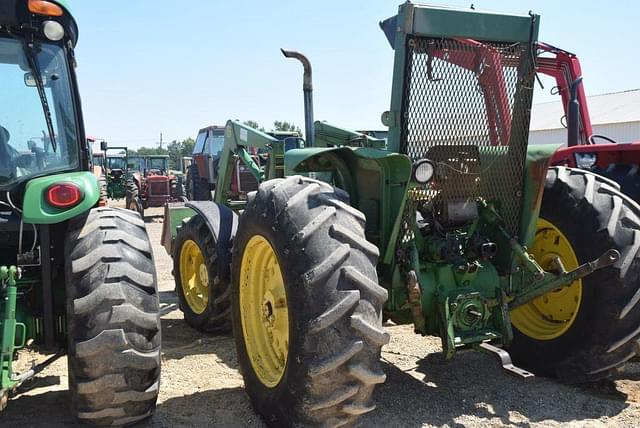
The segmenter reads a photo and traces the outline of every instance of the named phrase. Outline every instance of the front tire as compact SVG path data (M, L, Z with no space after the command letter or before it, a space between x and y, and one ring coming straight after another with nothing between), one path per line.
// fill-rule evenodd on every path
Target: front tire
M175 244L174 265L174 273L179 304L187 324L200 331L211 333L225 333L231 330L230 319L230 296L229 267L217 253L215 238L200 214L195 214L178 228Z
M232 267L232 320L239 362L247 392L255 409L270 426L339 426L352 423L360 416L375 409L371 399L375 385L385 380L379 361L381 348L390 338L382 327L381 311L388 292L379 285L375 267L379 253L377 247L367 241L364 232L365 215L348 205L346 193L322 182L298 176L264 182L247 205L236 234Z
M95 208L88 215L72 220L65 246L67 308L69 385L74 409L80 421L96 425L129 425L150 416L155 408L159 388L161 339L157 280L150 242L143 222L137 214L123 209Z
M531 251L544 268L551 256L559 255L567 270L597 258L610 249L619 250L621 259L612 266L598 270L567 287L549 293L512 311L515 338L510 349L514 362L540 374L557 377L568 383L587 382L611 377L630 359L637 354L640 331L640 265L638 253L640 246L640 208L629 198L610 185L609 181L591 172L563 167L553 167L547 173L537 236Z

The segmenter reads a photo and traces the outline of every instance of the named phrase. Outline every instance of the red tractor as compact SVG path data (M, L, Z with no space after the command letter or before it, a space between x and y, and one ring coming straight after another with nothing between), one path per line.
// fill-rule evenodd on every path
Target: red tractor
M169 172L168 165L169 156L165 155L149 155L144 157L137 163L138 167L133 169L127 182L126 199L126 207L131 210L136 211L143 215L146 208L151 207L160 207L170 202L181 202L186 200L185 190L182 177L174 175Z
M218 166L224 143L224 126L210 126L199 130L192 156L192 161L186 176L187 197L191 200L213 200L212 194L215 190L218 179ZM240 158L236 158L232 176L230 192L239 199L245 199L248 192L257 190L258 182L255 169L248 167ZM264 134L283 142L285 151L303 146L303 141L299 133L294 131L271 131ZM255 150L244 153L252 161L247 163L257 166L266 164L267 153L261 153ZM284 168L284 164L277 166Z
M196 140L192 156L192 162L186 174L186 181L187 195L190 200L212 200L211 193L215 188L215 183L217 179L217 167L224 142L224 126L210 126L199 130Z
M640 142L620 144L608 137L593 133L585 92L582 83L582 72L578 57L574 54L547 44L538 42L537 49L541 53L536 62L536 68L539 73L551 76L555 79L557 92L561 96L568 130L567 146L557 150L552 159L552 166L566 166L589 170L615 181L620 185L621 191L640 203L640 178L637 173L640 165Z

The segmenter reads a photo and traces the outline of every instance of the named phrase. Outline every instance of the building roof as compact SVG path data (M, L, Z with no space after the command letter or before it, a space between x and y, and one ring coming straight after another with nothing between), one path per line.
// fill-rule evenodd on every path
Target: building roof
M633 89L631 90L595 95L587 97L592 125L599 125L606 124L636 122L640 121L640 89ZM531 118L530 130L534 131L538 130L561 129L563 126L560 121L564 114L560 97L558 96L557 100L553 101L536 104L533 106Z

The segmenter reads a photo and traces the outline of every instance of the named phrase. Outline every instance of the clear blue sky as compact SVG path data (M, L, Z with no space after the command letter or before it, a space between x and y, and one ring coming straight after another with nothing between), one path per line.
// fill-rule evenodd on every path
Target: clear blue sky
M247 1L194 1L160 0L90 1L71 0L71 6L81 29L77 52L79 79L88 134L133 147L152 146L163 132L165 141L194 137L200 127L212 124L224 124L227 119L253 119L269 129L274 120L290 120L303 127L302 70L298 62L284 59L279 51L281 47L303 51L311 59L314 69L314 93L316 118L351 128L381 129L379 116L389 106L393 53L378 26L378 21L395 14L400 0ZM640 87L640 58L638 45L640 1L537 1L477 0L473 1L444 1L440 4L467 8L473 2L476 9L523 13L532 10L541 15L540 39L576 53L581 57L587 94L596 94ZM544 91L537 87L536 101L550 100L548 84Z

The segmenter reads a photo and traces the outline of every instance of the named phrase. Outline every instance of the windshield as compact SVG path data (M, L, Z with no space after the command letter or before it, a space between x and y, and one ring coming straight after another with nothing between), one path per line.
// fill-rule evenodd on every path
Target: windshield
M147 165L148 169L155 170L163 170L163 171L167 169L167 159L165 158L149 158L147 162Z
M124 157L109 157L108 160L108 168L111 169L122 169L122 170L126 169L126 161Z
M60 171L78 168L79 160L76 123L65 52L60 46L37 42L33 51L39 68L39 73L34 73L25 54L23 43L15 39L0 38L0 95L2 99L0 107L0 188L5 188L28 177L48 172ZM45 94L51 115L55 144L51 141L41 99L39 97L36 81L37 74L41 75Z
M128 168L132 171L140 172L144 170L145 168L144 163L144 159L141 157L129 157L127 162L128 164Z
M213 156L217 156L222 150L224 145L224 135L222 134L217 135L211 132L208 137L206 141L208 152L210 154Z

